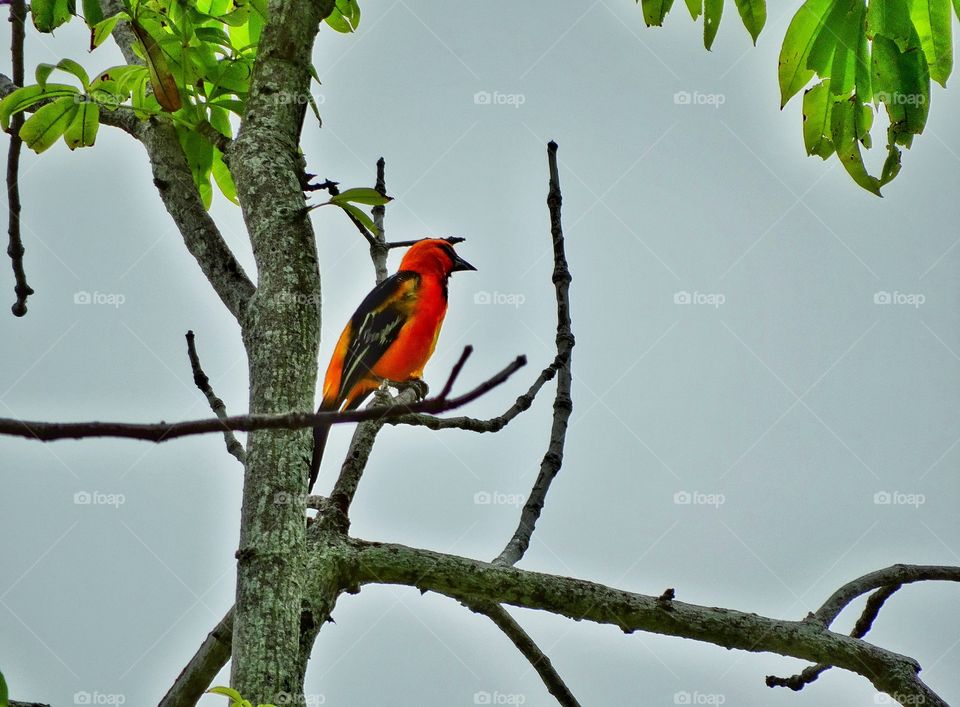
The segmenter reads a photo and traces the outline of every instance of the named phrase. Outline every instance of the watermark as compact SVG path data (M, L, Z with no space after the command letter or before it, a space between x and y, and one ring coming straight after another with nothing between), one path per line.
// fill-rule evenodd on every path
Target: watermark
M526 102L525 94L519 93L502 93L498 91L477 91L472 98L475 105L499 105L512 106L517 109Z
M474 704L481 705L521 705L526 703L526 695L519 693L502 693L498 691L491 692L487 691L479 691L474 693Z
M117 109L120 105L122 99L118 96L105 90L95 88L88 94L75 94L73 97L73 102L78 105L85 104L93 104L111 111Z
M123 705L126 701L126 695L118 693L102 693L98 691L90 692L84 691L74 692L73 699L75 705Z
M73 302L77 305L108 305L118 308L125 303L125 295L118 293L102 293L98 291L91 292L81 290L73 294Z
M526 300L525 294L519 293L503 293L496 291L491 292L482 290L474 293L474 303L478 305L506 305L518 308L524 304Z
M494 491L490 492L486 491L479 491L473 495L473 501L475 505L504 505L518 507L523 505L526 501L526 496L522 494L511 494Z
M875 101L884 103L888 105L897 105L920 106L924 105L926 101L926 96L922 94L907 94L895 92L886 92L881 91L873 93Z
M273 499L274 505L285 505L296 504L305 505L309 494L296 494L280 491L275 494Z
M921 293L905 293L897 291L890 292L886 291L876 291L873 296L874 304L881 305L905 305L912 306L917 309L925 303L926 299L925 295Z
M310 306L317 306L321 304L322 298L319 293L313 294L307 294L287 292L279 292L272 297L277 304L283 305Z
M681 305L705 305L712 306L717 309L725 303L726 299L724 294L720 293L702 293L698 291L690 292L683 290L674 293L673 298L674 304Z
M908 493L897 491L878 491L873 496L873 504L879 505L911 506L915 508L925 504L926 498L924 494L920 493Z
M73 503L76 505L91 505L110 506L117 508L125 503L125 495L117 493L105 493L98 491L79 491L73 494Z
M316 693L306 694L300 694L284 692L280 692L277 697L276 706L289 705L303 705L307 706L322 705L326 703L326 699L325 695Z
M674 693L673 700L674 704L681 705L723 705L726 701L725 695L721 693L702 693L698 691L688 692L690 691L679 691Z
M678 91L673 96L673 104L680 105L710 106L717 108L724 104L726 100L725 94L719 93L702 93L698 91Z
M921 705L926 704L926 695L921 695L898 693L889 694L883 693L875 693L874 698L874 704L883 705L887 704L896 705Z
M691 491L682 490L673 493L673 501L675 505L693 505L712 506L717 509L726 502L725 494L719 493L705 493L698 491Z
M311 94L308 92L300 92L278 91L268 95L265 99L277 105L304 105L312 102L317 105L325 103L325 96L322 94Z

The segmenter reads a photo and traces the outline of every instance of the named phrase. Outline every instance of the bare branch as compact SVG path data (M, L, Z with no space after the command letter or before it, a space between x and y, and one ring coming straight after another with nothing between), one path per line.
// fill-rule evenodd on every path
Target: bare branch
M549 183L547 202L550 215L554 260L553 281L555 286L557 305L557 324L556 337L558 376L557 388L553 408L553 421L547 450L543 458L537 478L522 511L517 530L494 562L501 564L514 565L522 558L528 547L538 519L542 511L550 485L562 466L567 426L573 407L571 392L572 382L571 365L573 348L575 341L572 331L570 312L569 286L572 279L565 255L561 216L562 197L557 164L557 144L552 141L548 143Z
M579 707L580 704L556 671L549 658L536 644L529 635L503 607L498 604L473 603L465 601L464 605L476 613L484 615L491 619L514 644L540 676L548 690L563 707Z
M27 297L35 292L28 284L23 264L24 249L21 236L21 206L19 190L19 165L22 143L19 133L24 121L23 113L19 112L11 118L6 178L8 205L8 244L7 253L11 260L15 281L15 289L16 300L10 309L16 317L23 317L27 311ZM24 81L24 29L26 9L24 0L10 0L11 48L13 83L21 86Z
M232 607L209 634L160 702L158 707L193 707L208 688L216 675L231 657L234 614L234 608Z
M228 417L224 402L216 395L211 386L209 379L203 371L195 346L195 340L193 330L187 332L186 337L188 349L188 355L192 369L194 382L207 399L212 411L222 420ZM225 429L223 433L228 452L238 460L241 464L245 464L245 450L231 430Z
M375 269L375 278L378 284L387 278L386 262L389 249L385 241L386 237L384 225L385 205L381 204L372 207L372 215L374 224L378 230L374 243L370 243L370 253ZM376 163L377 169L375 188L381 196L386 196L385 175L385 159L381 156Z
M828 628L846 606L861 595L875 589L869 598L862 613L850 634L854 638L862 638L867 635L885 602L906 583L931 580L960 581L960 567L895 565L856 579L837 590L817 612L808 616L808 621ZM830 663L819 663L808 667L799 673L785 678L771 675L766 677L766 684L770 687L787 687L798 692L832 667Z
M541 372L540 376L536 379L527 392L518 397L512 406L499 416L483 420L466 416L443 418L422 414L401 416L394 419L386 420L388 424L399 425L423 426L433 430L458 429L481 433L498 432L523 412L530 408L535 398L545 383L553 379L558 369L559 364L556 360Z
M878 689L906 703L943 706L947 703L919 679L920 665L913 659L875 646L862 640L838 634L811 621L784 621L729 609L694 605L630 592L584 580L534 572L401 545L351 540L344 562L353 572L345 579L347 587L371 583L399 584L442 594L461 601L496 603L546 611L571 618L618 626L624 632L644 631L674 636L752 652L768 652L837 666L865 677Z
M158 443L186 436L229 430L247 432L256 430L279 429L291 430L314 427L320 424L337 424L395 417L400 415L419 412L436 413L456 409L480 397L507 380L527 362L525 356L519 356L501 371L466 393L446 400L432 398L408 405L398 404L386 407L342 412L295 412L279 414L256 414L168 423L74 422L45 422L0 418L0 434L42 441L96 437L115 437L148 441Z

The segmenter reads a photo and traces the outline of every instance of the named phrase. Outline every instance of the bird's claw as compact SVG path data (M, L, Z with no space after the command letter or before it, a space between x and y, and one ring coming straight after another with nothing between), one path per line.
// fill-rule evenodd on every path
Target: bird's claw
M414 391L417 401L425 400L429 392L429 385L422 379L418 378L414 378L409 380L401 382L398 382L394 384L398 391L402 393L405 390L410 389Z

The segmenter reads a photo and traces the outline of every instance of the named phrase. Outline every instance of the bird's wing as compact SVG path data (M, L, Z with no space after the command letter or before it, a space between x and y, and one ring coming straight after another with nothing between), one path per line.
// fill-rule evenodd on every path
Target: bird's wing
M370 376L372 369L396 339L401 329L412 313L421 279L416 272L400 271L376 286L363 301L350 320L350 335L345 343L338 396L342 400L358 382Z

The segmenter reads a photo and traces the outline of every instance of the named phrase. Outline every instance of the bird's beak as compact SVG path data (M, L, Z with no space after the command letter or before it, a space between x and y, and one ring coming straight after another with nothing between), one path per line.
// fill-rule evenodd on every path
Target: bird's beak
M466 261L458 255L455 254L451 269L451 272L460 271L477 271L476 267Z

